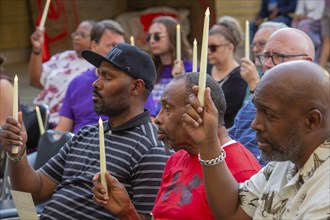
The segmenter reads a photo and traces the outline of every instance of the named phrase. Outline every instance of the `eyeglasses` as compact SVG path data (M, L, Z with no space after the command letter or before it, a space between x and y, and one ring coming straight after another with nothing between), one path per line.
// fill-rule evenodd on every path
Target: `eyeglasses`
M303 56L307 56L307 54L291 54L275 53L272 55L271 55L267 53L264 53L257 55L258 61L259 59L260 64L264 65L265 61L266 62L270 57L274 65L279 65L277 64L283 63L285 58L294 57Z
M266 43L266 41L256 41L258 42L254 42L251 46L251 50L252 49L255 47L261 49L263 49L265 47Z
M229 43L225 43L227 44L220 44L216 45L214 44L208 45L208 48L212 54L213 53L216 52L217 48L220 47L229 45Z
M155 33L153 34L149 34L146 36L146 40L148 43L151 39L153 35L153 39L157 42L162 38L160 37L164 37L166 35L164 34L159 33Z
M74 40L75 37L78 37L82 39L89 37L90 35L87 34L83 32L73 32L71 35L71 36Z

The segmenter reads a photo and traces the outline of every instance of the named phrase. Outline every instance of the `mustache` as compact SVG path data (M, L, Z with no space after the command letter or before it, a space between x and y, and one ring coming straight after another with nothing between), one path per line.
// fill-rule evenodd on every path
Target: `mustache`
M98 92L98 91L94 89L93 92L93 96L95 96L101 98L101 96Z

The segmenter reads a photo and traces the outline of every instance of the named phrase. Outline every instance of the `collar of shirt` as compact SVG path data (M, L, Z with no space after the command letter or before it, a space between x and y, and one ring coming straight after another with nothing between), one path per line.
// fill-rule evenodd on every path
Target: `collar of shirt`
M301 169L298 171L296 167L293 163L291 164L290 169L288 173L288 181L292 182L301 181L305 182L310 178L312 177L314 173L324 162L330 158L330 141L326 141L317 148L316 149L310 156ZM299 175L296 174L299 173Z
M145 124L151 122L150 116L148 111L146 110L144 110L144 112L138 115L121 125L115 128L111 127L111 126L108 120L103 122L104 129L105 133L109 131L109 130L113 131L117 131L124 130L140 126L140 125Z

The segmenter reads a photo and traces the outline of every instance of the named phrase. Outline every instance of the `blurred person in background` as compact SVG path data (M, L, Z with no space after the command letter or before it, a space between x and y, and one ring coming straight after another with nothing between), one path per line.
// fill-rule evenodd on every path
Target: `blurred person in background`
M87 70L92 68L91 64L81 57L81 52L85 49L90 49L91 45L90 36L90 32L95 22L90 20L86 20L81 22L75 31L71 35L73 42L73 50L68 50L56 54L51 57L49 61L42 63L42 49L44 41L44 35L45 29L36 28L35 32L31 34L32 52L30 58L29 66L30 84L35 87L41 89L40 92L34 100L34 104L45 104L49 106L50 111L49 124L49 128L55 128L59 119L59 112L68 86L72 79L81 74Z
M177 24L179 24L177 20L169 16L161 16L154 19L148 31L146 38L149 48L156 66L157 73L157 77L155 86L152 92L157 114L161 107L160 99L164 90L166 86L171 80L175 76L183 73L192 71L192 50L191 46L188 41L186 34L182 32L182 27L181 30L181 48L182 60L176 60L176 28Z
M212 67L208 72L220 85L225 95L227 106L224 118L225 120L225 127L229 129L232 125L235 117L242 105L246 93L247 83L240 77L240 65L235 59L235 52L242 38L241 32L234 22L223 21L213 26L209 31L208 48L208 62Z

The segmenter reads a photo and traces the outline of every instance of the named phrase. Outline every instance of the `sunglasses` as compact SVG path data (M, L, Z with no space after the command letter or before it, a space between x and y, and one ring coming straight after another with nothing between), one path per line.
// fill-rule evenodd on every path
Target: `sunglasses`
M166 35L160 33L156 33L154 34L148 34L146 37L146 41L149 42L150 42L151 38L153 37L153 38L157 43L161 38L162 37Z
M214 44L208 45L208 49L211 50L209 51L213 53L217 51L216 50L220 47L229 45L229 43L225 43L227 44L220 44L216 45Z

